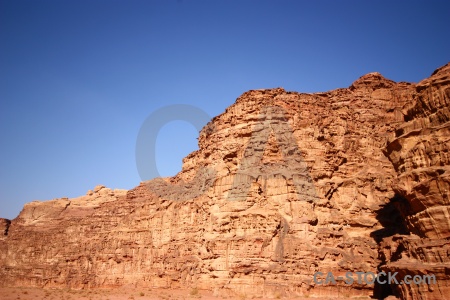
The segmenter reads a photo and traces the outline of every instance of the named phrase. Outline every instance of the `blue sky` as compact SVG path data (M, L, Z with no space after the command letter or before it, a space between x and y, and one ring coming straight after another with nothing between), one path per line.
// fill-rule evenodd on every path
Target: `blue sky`
M417 82L430 75L432 71L450 60L450 4L446 1L150 1L22 1L0 0L0 217L15 218L26 202L64 197L76 197L99 184L114 188L133 189L140 181L135 162L135 145L140 126L149 114L164 106L179 103L197 106L212 116L222 113L241 94L250 89L281 87L290 90L305 92L325 91L347 86L366 73L376 71L393 80ZM159 171L164 176L173 175L181 169L181 158L197 148L197 129L183 121L175 121L166 125L158 134L156 154Z

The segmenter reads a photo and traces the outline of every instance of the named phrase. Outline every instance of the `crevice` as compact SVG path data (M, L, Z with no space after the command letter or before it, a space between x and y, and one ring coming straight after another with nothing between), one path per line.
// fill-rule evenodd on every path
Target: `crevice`
M407 207L409 204L407 200L399 194L395 194L393 198L390 199L390 202L385 205L380 209L376 211L377 219L384 228L371 232L370 236L377 242L379 249L379 253L381 253L380 243L383 239L397 234L406 235L410 235L405 219L405 214L409 213L406 211L402 211L402 208ZM378 299L383 299L388 296L394 295L394 292L389 284L380 284L376 280L374 287L373 294L373 298ZM378 272L381 272L381 267L387 263L386 259L384 255L379 255L380 261L379 265L377 266Z
M391 236L398 234L408 235L410 232L405 221L406 215L410 212L402 211L402 208L405 208L409 206L408 202L405 198L398 194L395 194L395 196L389 200L391 201L385 205L380 209L376 211L376 218L384 228L377 230L373 231L370 235L379 244L383 238Z
M3 235L6 236L8 235L9 228L11 224L11 221L8 219L4 219L2 220L5 224L4 225L4 231Z
M286 220L282 217L281 218L280 222L276 228L276 232L274 236L278 235L279 238L275 249L275 256L277 261L279 262L283 262L284 260L284 244L283 246L285 236L289 230L289 226Z

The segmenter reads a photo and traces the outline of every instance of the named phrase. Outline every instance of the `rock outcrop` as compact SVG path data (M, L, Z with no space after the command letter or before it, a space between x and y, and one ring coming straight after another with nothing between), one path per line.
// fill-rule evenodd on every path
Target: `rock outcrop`
M376 73L365 74L348 88L313 94L288 92L281 88L249 91L240 96L234 104L204 127L199 136L199 149L184 158L182 171L174 177L147 181L128 191L111 190L100 186L83 197L28 203L17 218L11 221L1 220L3 235L0 239L0 282L5 285L83 288L129 285L170 288L193 287L212 290L218 295L335 297L368 296L384 297L393 294L405 299L430 299L447 294L450 282L449 267L450 220L448 207L449 171L449 64L418 84L391 81ZM356 281L350 285L341 280L327 284L314 282L314 274L331 272L336 278L350 272L378 272L382 270L411 274L436 274L438 284L414 286L368 284Z
M382 268L399 272L402 276L429 275L434 274L436 278L436 284L408 285L395 285L398 294L408 299L444 299L450 295L450 149L450 64L434 71L431 77L419 83L416 87L416 91L412 102L404 108L405 118L407 122L398 127L395 138L387 147L386 152L398 175L395 181L394 188L396 192L403 200L396 203L411 234L410 236L394 236L383 241L383 259L388 263Z

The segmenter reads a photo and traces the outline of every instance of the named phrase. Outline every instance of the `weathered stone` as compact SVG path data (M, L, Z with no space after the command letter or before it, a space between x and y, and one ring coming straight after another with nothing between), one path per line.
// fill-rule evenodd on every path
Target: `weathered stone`
M335 278L349 272L399 271L403 274L428 274L435 271L440 281L427 292L424 287L391 287L394 293L402 299L424 299L449 292L448 260L450 229L448 204L449 88L449 68L448 64L417 85L387 80L377 72L362 76L348 88L313 94L288 92L281 88L247 91L234 104L204 127L199 136L199 149L184 158L181 172L174 177L147 181L128 191L112 190L99 185L82 197L28 203L14 221L0 221L1 229L7 234L0 238L0 282L5 285L87 288L128 285L165 288L195 287L212 290L218 295L342 297L374 295L380 297L390 295L390 287L378 287L363 283L346 284L342 281L325 285L314 283L313 274L332 272Z
M386 152L398 175L395 181L394 190L406 200L398 204L408 228L414 235L383 240L384 255L386 263L382 268L386 270L397 271L403 275L432 274L436 276L437 284L424 285L392 286L397 293L405 299L443 299L445 295L450 295L450 186L450 70L450 63L432 73L431 77L420 82L416 87L416 92L411 103L407 104L403 110L405 114L405 123L398 127L395 138L388 144Z

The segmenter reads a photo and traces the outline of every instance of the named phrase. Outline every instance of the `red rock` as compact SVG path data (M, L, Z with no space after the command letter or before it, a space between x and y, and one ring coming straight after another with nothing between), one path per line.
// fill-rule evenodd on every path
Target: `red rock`
M424 80L417 84L413 102L406 105L404 109L406 122L398 127L395 138L388 144L386 152L398 175L395 181L394 190L406 200L400 206L408 229L415 235L398 237L394 242L390 239L383 241L384 248L395 248L396 250L386 255L386 265L382 267L386 270L394 270L404 275L433 274L437 277L437 285L425 285L395 286L397 293L408 299L442 299L443 295L450 295L450 257L450 203L449 199L450 181L450 113L449 109L450 99L450 63L434 71L430 78Z
M16 219L0 223L7 235L0 238L0 281L4 285L87 288L128 285L176 289L191 287L213 290L216 295L287 296L345 297L374 295L380 297L389 295L389 287L380 288L365 284L348 285L341 281L334 285L321 285L313 282L315 272L331 272L337 277L349 272L377 272L379 268L411 274L436 272L440 283L427 292L424 286L408 288L393 286L393 292L402 299L423 299L448 292L449 280L447 243L449 235L448 194L448 134L449 68L448 64L417 85L389 80L375 72L362 76L348 88L313 94L288 92L281 88L247 91L222 114L215 117L199 134L199 149L184 158L182 171L172 178L158 179L142 183L131 191L113 191L100 185L83 197L28 203Z

